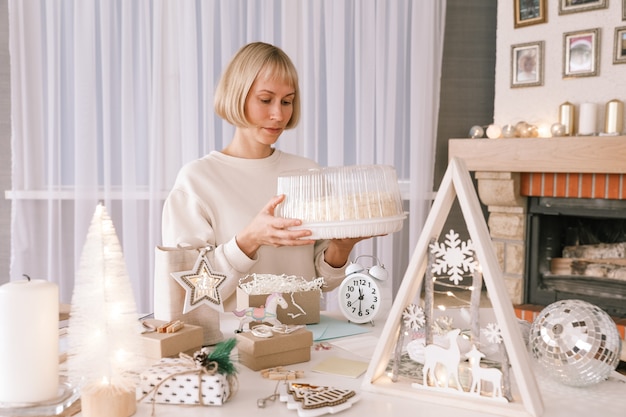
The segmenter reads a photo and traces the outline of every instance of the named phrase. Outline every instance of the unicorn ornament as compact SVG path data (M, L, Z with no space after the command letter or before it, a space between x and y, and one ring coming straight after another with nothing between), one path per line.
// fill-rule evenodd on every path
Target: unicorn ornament
M242 333L244 324L253 322L260 323L265 322L273 324L275 326L281 325L281 323L277 317L277 307L279 306L283 309L287 308L288 304L281 293L277 292L272 292L266 299L265 305L260 307L250 307L239 310L234 310L233 314L240 319L240 324L237 333Z

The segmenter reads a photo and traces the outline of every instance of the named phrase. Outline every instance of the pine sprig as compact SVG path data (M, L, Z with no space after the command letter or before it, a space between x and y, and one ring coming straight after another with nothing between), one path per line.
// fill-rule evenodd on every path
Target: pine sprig
M212 363L216 363L218 366L218 372L227 375L232 375L236 374L237 370L230 357L232 351L236 344L236 338L231 338L216 344L213 351L209 352L209 349L205 348L195 354L194 357L195 361L204 367L209 369L213 366Z

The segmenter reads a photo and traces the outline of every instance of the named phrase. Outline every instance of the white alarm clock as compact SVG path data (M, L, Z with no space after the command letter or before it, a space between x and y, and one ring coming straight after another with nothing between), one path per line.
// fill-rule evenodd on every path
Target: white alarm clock
M372 322L379 312L382 306L382 295L377 282L386 280L388 273L375 257L377 264L367 269L355 262L360 258L367 255L362 255L346 267L346 276L339 287L339 307L345 317L351 322L362 324L360 323Z

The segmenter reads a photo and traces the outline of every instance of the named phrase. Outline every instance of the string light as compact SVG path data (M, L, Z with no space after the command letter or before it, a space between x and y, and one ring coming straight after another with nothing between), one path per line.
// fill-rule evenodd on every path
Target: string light
M461 285L456 285L442 281L436 281L436 284L440 286L456 289L463 290L472 290L473 288L473 286L471 285L467 286Z
M434 293L437 294L445 295L449 297L453 298L459 301L464 305L468 306L472 304L468 301L458 296L452 292L450 291L445 292L443 291L436 291L435 289ZM441 305L437 307L444 312L445 310L445 306Z
M434 294L444 295L452 298L458 301L463 305L470 306L471 302L467 300L456 295L453 291L449 290L444 291L438 290L433 290ZM474 288L473 285L466 286L462 285L456 285L442 281L437 281L436 277L432 278L436 284L443 287L452 288L455 290L462 290L473 291ZM445 311L445 305L440 305L436 307L441 311Z

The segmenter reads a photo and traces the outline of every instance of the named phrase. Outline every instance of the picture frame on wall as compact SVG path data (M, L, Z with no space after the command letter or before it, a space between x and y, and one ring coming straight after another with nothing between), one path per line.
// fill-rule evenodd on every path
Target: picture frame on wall
M600 28L590 29L564 33L563 42L563 78L597 76L599 72L599 42Z
M546 0L514 0L514 28L523 27L547 22Z
M511 88L538 86L543 85L544 45L543 41L525 43L511 46Z
M558 11L559 15L590 11L592 10L603 9L608 7L608 0L559 0L559 6Z
M614 47L614 53L613 64L622 64L626 63L626 26L615 28Z

